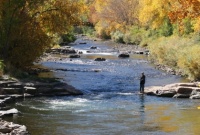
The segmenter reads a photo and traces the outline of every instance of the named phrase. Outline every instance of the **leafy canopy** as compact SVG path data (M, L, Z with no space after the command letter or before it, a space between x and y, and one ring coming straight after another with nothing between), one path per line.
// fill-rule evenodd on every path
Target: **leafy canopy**
M44 52L47 48L51 46L51 42L55 36L55 35L59 35L63 33L67 33L71 28L72 26L77 25L81 23L80 17L83 12L84 14L85 8L84 3L80 0L0 0L0 59L2 59L6 62L16 67L22 67L30 64Z

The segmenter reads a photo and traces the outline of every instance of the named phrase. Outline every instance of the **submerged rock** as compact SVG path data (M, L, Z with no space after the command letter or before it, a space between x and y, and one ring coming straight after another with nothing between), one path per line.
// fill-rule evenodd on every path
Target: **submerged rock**
M80 58L80 55L74 54L75 55L70 55L69 58Z
M97 49L97 47L95 46L91 46L90 49Z
M106 61L106 59L104 58L96 58L95 61Z
M127 53L121 53L123 54L119 54L118 57L123 58L127 58L131 56Z

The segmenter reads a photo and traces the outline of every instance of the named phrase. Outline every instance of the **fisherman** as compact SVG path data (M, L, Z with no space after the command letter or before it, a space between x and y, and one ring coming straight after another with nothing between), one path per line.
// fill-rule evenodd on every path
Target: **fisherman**
M145 76L143 71L140 78L140 93L144 93L144 89L145 81Z

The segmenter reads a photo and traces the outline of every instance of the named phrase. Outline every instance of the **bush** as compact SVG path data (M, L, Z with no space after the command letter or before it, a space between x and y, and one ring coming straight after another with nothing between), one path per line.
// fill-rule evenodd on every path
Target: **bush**
M63 42L70 43L70 42L74 42L76 39L76 38L73 33L66 33L68 34L64 34L60 37L63 39Z
M127 32L124 36L123 40L126 44L130 44L139 45L142 40L143 34L143 29L141 29L137 26L134 26L130 28L129 32Z
M163 36L167 37L172 35L173 33L173 27L169 19L170 18L165 18L165 19L162 25L159 30L159 31L161 35L162 36Z
M116 42L119 43L124 43L123 36L124 38L124 34L122 32L118 31L111 33L111 39Z
M149 45L149 43L153 42L153 41L158 39L160 35L159 34L158 30L154 29L146 29L148 30L143 30L142 37L143 37L141 43L140 41L140 46L145 47Z
M147 46L149 43L150 42L156 38L160 37L159 36L159 32L156 30L154 30L146 28L141 28L138 26L132 26L129 31L125 34L123 39L126 44L130 44L139 45L143 47Z
M194 36L194 38L187 38L176 36L172 36L170 37L163 37L153 41L154 42L151 42L148 48L149 48L150 52L150 58L160 64L169 66L175 68L182 69L180 70L184 72L183 74L188 76L189 78L193 80L196 79L200 80L200 60L199 62L200 54L200 47L199 43L197 46L198 41L199 42L198 38Z
M180 46L178 45L176 45L176 38L172 38L170 39L165 37L161 37L163 38L160 38L156 40L153 41L155 42L151 42L151 46L150 44L149 49L151 53L150 57L155 60L159 63L161 64L170 66L175 67L177 66L177 51Z
M200 80L200 59L199 61L200 55L200 45L194 45L192 46L188 46L184 48L183 49L179 55L178 66L182 69L184 70L185 74L189 76L190 79L195 79Z
M93 27L85 26L82 27L83 34L88 35L86 36L91 36L91 37L95 36L95 31Z
M104 39L111 39L111 37L109 33L108 32L107 33L105 29L101 29L99 33L97 34L99 35L95 35L99 38Z
M194 29L191 27L193 27L191 23L191 20L187 18L186 19L185 18L183 22L184 24L184 34L188 35L189 34L194 32Z

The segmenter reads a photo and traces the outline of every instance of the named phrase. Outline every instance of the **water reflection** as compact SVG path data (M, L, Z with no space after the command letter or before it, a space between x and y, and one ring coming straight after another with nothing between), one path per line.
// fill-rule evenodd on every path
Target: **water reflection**
M198 126L200 123L199 110L183 110L177 105L178 101L171 102L172 99L168 100L164 98L158 98L137 94L138 88L138 77L142 70L147 74L148 80L146 84L148 86L172 83L180 81L180 78L175 76L171 76L155 69L147 63L145 56L141 55L131 55L131 57L126 59L118 59L116 52L112 55L98 54L92 53L94 54L83 54L80 59L74 59L71 62L68 58L55 62L50 61L41 64L52 69L67 69L66 71L58 70L54 72L56 77L61 78L66 82L75 87L85 92L85 95L78 97L64 97L42 98L31 100L27 100L13 106L24 114L15 119L17 123L26 125L29 131L34 135L45 135L49 134L56 135L56 134L63 135L69 134L84 135L98 135L109 134L113 135L117 134L126 135L143 135L154 134L158 135L162 134L181 134L198 133ZM105 45L90 42L86 43L88 44L73 46L83 50L88 50L90 46L96 46L100 49L111 49ZM106 57L107 60L103 62L97 62L93 60L97 57ZM195 105L187 100L184 104ZM93 69L100 69L100 72L94 72ZM42 74L45 76L52 74ZM179 105L183 107L183 103ZM179 123L185 123L182 125Z
M139 97L140 109L140 113L141 123L144 124L145 122L145 98L144 94L140 94Z

